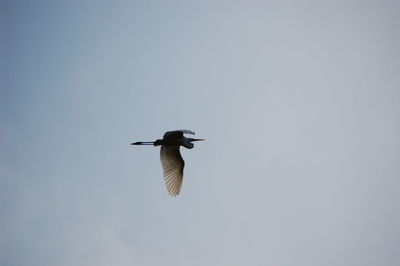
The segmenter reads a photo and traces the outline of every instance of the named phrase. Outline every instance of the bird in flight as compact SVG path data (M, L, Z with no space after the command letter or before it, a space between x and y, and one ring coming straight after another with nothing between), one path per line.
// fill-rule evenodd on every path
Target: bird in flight
M166 186L168 191L171 196L177 196L180 192L183 180L183 171L185 163L180 153L180 146L183 146L188 149L192 149L195 145L191 142L198 141L202 141L205 139L186 138L183 134L190 134L194 135L195 133L189 130L177 130L175 131L169 131L165 133L162 139L158 139L153 142L135 142L130 145L146 145L161 146L160 153L160 157L163 170L163 174Z

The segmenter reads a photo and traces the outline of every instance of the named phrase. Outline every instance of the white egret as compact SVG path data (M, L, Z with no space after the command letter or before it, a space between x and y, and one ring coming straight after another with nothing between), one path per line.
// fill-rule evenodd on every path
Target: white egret
M164 134L163 139L158 139L153 142L139 142L131 143L131 145L147 145L160 146L161 144L160 155L161 162L163 169L163 174L166 186L168 191L171 196L177 196L180 192L183 180L183 171L185 163L180 153L180 146L184 146L185 148L192 149L195 145L191 142L198 141L203 141L204 139L185 138L184 134L190 134L194 135L195 133L189 130L178 130L174 131L169 131Z

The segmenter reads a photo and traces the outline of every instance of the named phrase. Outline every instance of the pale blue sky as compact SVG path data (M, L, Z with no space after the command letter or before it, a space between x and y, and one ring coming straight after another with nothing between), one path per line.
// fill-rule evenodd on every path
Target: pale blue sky
M393 1L146 1L6 1L0 1L0 265L65 266L139 265L148 266L226 265L317 266L397 266L400 259L400 71L399 4ZM169 198L163 182L158 148L129 146L132 141L151 141L161 137L166 130L191 129L207 141L196 144L194 150L182 150L186 163L184 184L180 197Z

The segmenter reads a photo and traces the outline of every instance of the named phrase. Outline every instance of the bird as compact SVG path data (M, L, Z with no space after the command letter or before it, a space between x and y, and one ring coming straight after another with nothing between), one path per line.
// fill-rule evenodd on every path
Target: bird
M192 149L195 145L191 142L200 141L204 141L204 139L187 138L183 134L190 134L194 136L195 132L188 130L175 130L173 131L167 131L164 135L162 139L158 139L153 142L135 142L130 145L146 145L161 146L160 151L160 158L163 171L164 180L169 194L174 197L179 195L182 186L183 178L183 172L185 164L180 152L180 145L188 149Z

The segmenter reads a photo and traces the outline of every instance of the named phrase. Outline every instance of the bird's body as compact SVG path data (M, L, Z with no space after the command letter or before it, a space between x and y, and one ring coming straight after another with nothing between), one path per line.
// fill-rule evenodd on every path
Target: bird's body
M131 145L146 145L161 146L160 153L160 157L163 170L164 179L169 193L172 196L177 196L179 193L182 185L183 177L183 171L185 163L180 153L180 146L184 146L185 148L192 149L195 145L191 142L198 141L202 141L203 139L186 138L183 134L190 134L194 135L195 133L189 130L177 130L175 131L169 131L164 134L163 139L158 139L153 142L139 142L131 143Z

